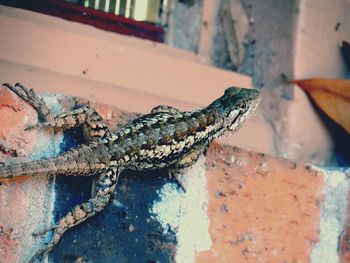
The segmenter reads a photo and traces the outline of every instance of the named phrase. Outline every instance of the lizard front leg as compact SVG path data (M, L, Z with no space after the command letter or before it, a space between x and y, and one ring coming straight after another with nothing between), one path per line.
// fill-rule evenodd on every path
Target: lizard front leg
M61 130L65 130L83 125L83 130L85 139L89 141L94 140L98 140L102 138L111 136L111 132L106 124L102 118L93 108L86 106L73 110L68 113L64 113L58 116L54 117L50 120L35 126L44 128L48 127L52 128L56 132Z
M97 213L101 212L106 206L110 200L112 195L114 192L116 187L120 172L116 167L112 167L108 169L99 178L96 185L95 196L86 202L76 206L56 223L54 226L34 235L40 235L52 230L53 232L51 240L44 248L36 252L29 262L35 262L35 258L36 259L41 256L45 257L59 242L62 236L66 231L75 226L83 222Z
M39 127L45 128L48 127L52 128L55 132L72 128L83 125L84 136L86 140L90 141L93 140L97 140L112 135L108 127L102 118L93 108L86 106L74 110L70 112L55 116L45 103L32 89L28 89L19 83L14 86L6 83L2 85L9 89L30 105L37 111L39 116L44 122L27 128L27 130ZM0 144L0 149L6 152L11 152L10 148Z
M181 188L185 193L186 191L186 187L187 183L186 180L187 179L182 176L182 170L193 165L197 161L199 157L203 152L203 150L200 150L196 149L198 150L193 150L179 161L170 167L169 168L169 172L170 176L173 176L181 187Z

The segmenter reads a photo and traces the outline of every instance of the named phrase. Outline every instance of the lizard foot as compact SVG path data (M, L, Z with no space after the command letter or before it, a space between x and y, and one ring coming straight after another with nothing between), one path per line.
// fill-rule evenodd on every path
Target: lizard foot
M34 233L32 233L32 236L36 237L40 236L44 236L45 235L49 232L57 228L57 225L52 225L54 226L49 227Z
M186 186L186 179L185 181L182 175L177 172L179 171L169 171L169 178L174 178L175 180L178 184L184 193L186 193L186 189L185 184Z
M47 257L49 252L51 251L55 244L51 244L52 242L48 243L47 243L45 247L43 249L39 249L30 259L28 262L29 263L33 263L39 260L39 262L44 262L45 258Z
M45 244L42 248L35 252L35 253L28 262L33 263L37 261L35 260L39 260L39 262L44 262L44 260L47 256L50 251L56 246L60 239L62 235L58 229L58 225L54 225L50 227L38 232L31 234L36 237L38 236L42 236L46 234L51 231L53 231L50 241L45 243Z
M21 84L16 82L15 86L13 86L7 83L4 83L3 86L9 89L22 99L33 107L44 120L50 119L52 115L51 111L50 110L45 103L32 89L28 89Z

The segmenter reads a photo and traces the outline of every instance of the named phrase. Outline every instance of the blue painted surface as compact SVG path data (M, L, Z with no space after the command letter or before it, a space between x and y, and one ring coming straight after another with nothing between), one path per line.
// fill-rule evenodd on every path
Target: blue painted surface
M65 234L60 243L50 254L51 262L75 262L80 256L87 262L172 262L175 256L176 240L175 233L168 231L165 235L163 227L149 214L150 207L158 197L157 192L168 180L166 169L149 173L128 171L122 173L114 198L104 211L88 220ZM91 179L74 177L61 177L56 184L56 219L76 204L88 199L91 187Z

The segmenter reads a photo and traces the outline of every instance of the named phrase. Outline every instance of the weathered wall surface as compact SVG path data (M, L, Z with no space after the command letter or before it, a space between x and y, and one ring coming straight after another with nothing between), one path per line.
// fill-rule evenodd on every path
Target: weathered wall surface
M169 178L166 170L147 173L127 171L123 173L112 201L104 211L65 234L62 240L49 256L53 262L67 261L72 262L139 262L140 258L153 262L219 262L236 260L240 262L273 261L323 262L324 257L329 262L336 262L338 258L337 245L346 222L349 186L347 178L349 171L321 171L307 164L302 164L230 146L224 146L214 143L203 158L185 173L188 181L185 194L175 180ZM89 198L92 185L92 178L62 177L45 177L21 178L13 180L0 180L0 248L1 262L25 262L47 239L39 237L34 238L32 234L54 223L73 206ZM56 155L81 141L77 130L53 135L44 130L22 131L26 126L37 122L36 112L7 90L1 89L0 126L1 140L18 150L23 161ZM102 104L92 104L114 129L136 115ZM71 99L61 96L44 96L45 100L57 113L68 110L76 103ZM341 256L348 256L346 241L349 236L343 235ZM11 162L12 156L2 155L2 162Z
M264 90L263 99L266 103L237 134L224 141L228 143L270 154L265 155L229 146L213 145L206 156L185 174L189 177L187 192L183 193L175 181L169 179L165 170L150 173L124 172L114 198L105 211L68 233L49 257L54 261L139 262L140 258L153 262L222 262L225 258L243 262L270 261L333 262L349 260L349 193L348 170L319 170L307 164L299 164L269 155L279 154L295 159L321 162L326 160L332 145L327 133L304 96L298 90L285 109L288 114L282 116L279 108L265 109L272 105L277 95ZM246 76L212 68L198 63L198 57L186 52L150 42L114 35L85 26L30 12L0 6L0 78L2 82L21 82L39 92L58 93L83 97L93 104L110 125L115 126L136 116L119 109L145 113L158 104L166 104L188 110L207 103L221 94L228 85L251 86L251 80ZM23 178L13 180L1 180L0 185L0 262L24 262L46 239L33 238L32 234L52 224L75 204L88 199L93 179L79 178ZM27 105L7 91L0 88L0 140L15 148L23 160L38 159L56 155L74 145L80 140L76 132L53 135L41 130L24 132L24 126L37 121L36 113ZM45 100L56 113L67 110L74 104L71 99L61 95L44 95ZM255 18L255 27L269 27L258 22L262 19L255 8L251 13ZM286 126L276 128L276 123L271 123L278 114ZM276 140L286 139L287 145L276 145ZM271 57L261 54L262 62L267 63ZM271 112L269 125L262 115ZM8 162L10 155L1 155L1 161ZM302 117L307 117L308 125L304 125ZM263 31L256 30L256 34L263 35ZM310 127L309 133L302 131ZM270 72L275 77L279 74ZM287 10L291 2L287 2Z
M0 44L0 78L2 82L21 82L39 92L58 93L83 97L93 101L103 102L130 111L147 113L155 106L160 104L173 106L185 110L191 109L205 105L221 95L225 89L230 86L251 87L251 78L244 75L211 67L197 62L197 57L188 52L160 44L101 31L92 27L52 17L18 9L0 6L0 33L4 36ZM231 137L226 142L236 145L274 154L273 135L272 130L262 117L261 113L257 112L249 123L244 127L236 138ZM258 128L259 134L254 133Z

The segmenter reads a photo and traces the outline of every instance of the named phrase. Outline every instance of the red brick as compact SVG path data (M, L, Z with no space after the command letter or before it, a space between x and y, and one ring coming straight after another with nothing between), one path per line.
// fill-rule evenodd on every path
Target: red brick
M323 185L323 174L318 172L307 165L299 165L293 162L237 148L222 146L215 144L209 150L207 171L209 199L210 234L213 242L210 251L197 254L196 262L310 262L310 253L314 244L318 242L318 232L320 220L320 207Z

